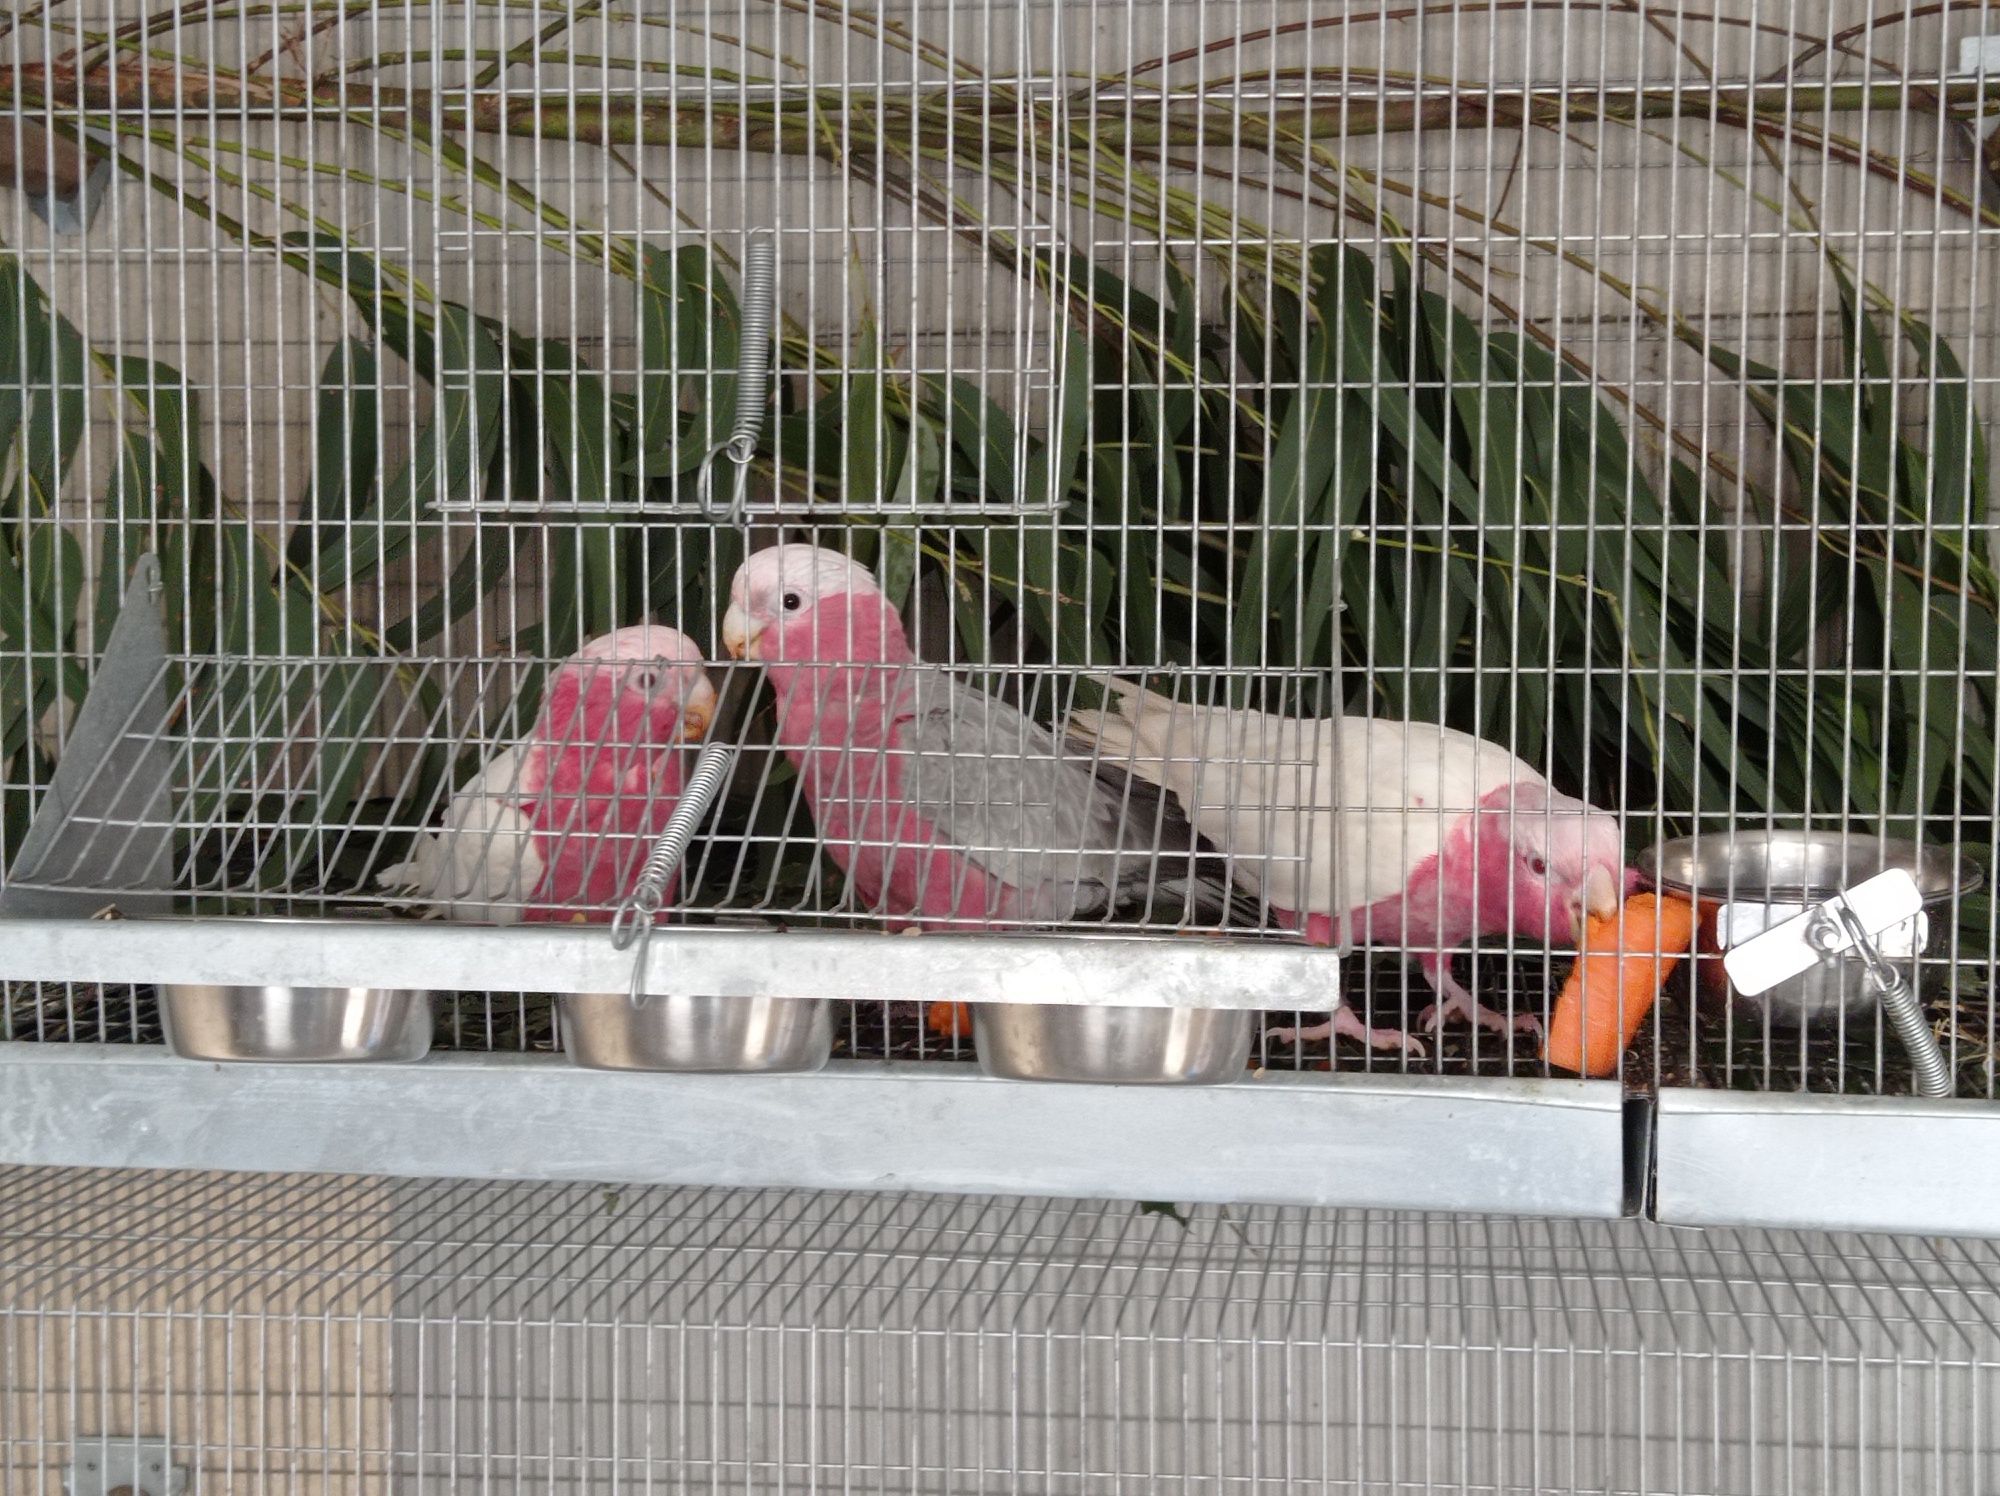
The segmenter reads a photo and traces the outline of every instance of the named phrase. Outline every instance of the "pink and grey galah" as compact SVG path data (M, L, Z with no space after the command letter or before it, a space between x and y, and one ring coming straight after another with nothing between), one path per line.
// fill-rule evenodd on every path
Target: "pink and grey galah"
M406 860L381 869L376 879L456 920L499 923L603 918L630 891L651 847L679 800L684 781L686 745L705 735L717 701L697 647L674 628L643 623L593 639L553 671L538 719L524 741L495 755L449 802L440 830L418 836Z
M1237 885L1265 900L1277 920L1322 945L1341 941L1398 946L1414 956L1437 998L1418 1018L1422 1028L1454 1015L1499 1030L1540 1027L1535 1014L1502 1015L1477 1003L1450 971L1452 953L1479 935L1516 935L1557 945L1575 944L1588 917L1612 916L1640 876L1626 866L1616 817L1552 789L1534 769L1503 747L1440 725L1359 717L1304 720L1181 702L1116 678L1104 678L1109 709L1073 713L1068 730L1112 764L1169 790L1197 831L1228 858ZM1274 1032L1279 1038L1313 1039L1336 1033L1381 1048L1418 1046L1398 1029L1372 1028L1343 1003L1327 1025Z
M1161 860L1155 849L1173 836L1163 795L1140 784L1121 791L1030 716L941 670L917 664L899 616L865 567L834 551L791 543L752 554L733 579L721 640L732 654L763 663L777 703L777 742L797 770L823 845L848 876L853 894L894 928L997 929L1015 925L1158 914L1166 903L1228 902L1227 885L1195 867L1191 835L1177 817L1184 857Z

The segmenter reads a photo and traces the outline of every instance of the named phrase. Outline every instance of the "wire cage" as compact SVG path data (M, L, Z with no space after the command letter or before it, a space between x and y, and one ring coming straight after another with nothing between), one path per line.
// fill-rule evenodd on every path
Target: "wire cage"
M90 1467L151 1460L189 1489L283 1480L298 1489L763 1490L831 1484L866 1491L1445 1489L1485 1492L1989 1490L1994 1472L1996 1266L1990 1242L1249 1207L1147 1213L1100 1202L15 1169L0 1192L1 1465L11 1490L53 1493Z
M1273 1013L1225 1066L1308 1109L1351 1096L1592 1100L1633 1118L1605 1170L1685 1156L1693 1126L1727 1159L1770 1117L1916 1095L1978 1107L1867 1115L1966 1125L1993 1101L1996 615L1989 447L1999 366L1986 313L2000 232L1994 7L1834 7L1824 29L1767 0L1689 8L1276 0L1222 5L712 4L652 12L437 3L158 14L98 3L23 12L6 36L16 194L0 276L0 412L13 496L0 535L0 787L7 812L0 1015L11 1040L150 1046L174 984L414 985L442 993L436 1047L482 1055L563 1049L566 996L626 989L836 1002L835 1056L930 1063L990 1057L1000 1003ZM1620 952L1616 994L1586 982L1583 1027L1619 1043L1577 1065L1543 1041L1586 938ZM683 670L669 743L591 715L596 690L658 696L661 659ZM1684 958L1623 901L1640 884L1696 910ZM662 906L632 953L612 921L645 890ZM846 611L788 645L791 598ZM645 664L587 648L646 624ZM485 882L389 879L428 857ZM805 573L771 569L778 544L820 549Z

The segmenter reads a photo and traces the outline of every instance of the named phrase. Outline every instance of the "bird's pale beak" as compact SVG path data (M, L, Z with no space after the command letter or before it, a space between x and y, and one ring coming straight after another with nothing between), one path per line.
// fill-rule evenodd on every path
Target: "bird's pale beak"
M1616 916L1620 906L1619 882L1610 871L1601 866L1593 866L1587 876L1584 889L1584 906L1588 916L1597 919L1606 919Z
M691 743L701 741L705 736L713 720L714 703L712 693L706 697L691 699L684 707L681 718L680 737L682 741Z
M726 612L721 627L721 637L724 647L732 657L741 659L746 657L749 645L754 637L750 630L748 615L740 605L732 603Z

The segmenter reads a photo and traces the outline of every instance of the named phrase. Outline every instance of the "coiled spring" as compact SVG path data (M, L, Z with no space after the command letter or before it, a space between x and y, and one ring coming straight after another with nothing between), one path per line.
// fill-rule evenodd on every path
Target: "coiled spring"
M613 948L623 951L637 941L629 992L635 1004L643 1004L646 949L658 912L663 907L666 888L680 867L698 827L733 770L736 751L733 745L718 742L705 745L679 800L642 867L631 894L618 906L612 925Z
M770 230L752 230L745 247L741 287L741 326L734 410L730 436L703 456L700 485L704 504L712 509L713 471L717 460L726 458L735 468L733 491L727 515L729 523L742 524L750 468L760 438L770 386L776 288L776 244Z
M1809 931L1809 938L1825 960L1837 958L1840 931L1834 926L1835 917L1866 966L1887 1019L1911 1058L1918 1094L1941 1098L1954 1094L1950 1067L1908 981L1882 954L1857 915L1844 901L1835 901Z
M742 318L735 403L730 436L703 457L700 484L705 504L711 491L714 463L726 458L737 470L727 522L742 525L749 467L757 451L769 392L776 291L776 242L770 230L751 230L745 246L741 296ZM715 741L704 746L680 798L643 865L630 895L619 905L611 925L613 948L622 951L636 944L629 993L636 1007L644 1005L647 947L669 883L681 865L696 831L734 769L736 747Z

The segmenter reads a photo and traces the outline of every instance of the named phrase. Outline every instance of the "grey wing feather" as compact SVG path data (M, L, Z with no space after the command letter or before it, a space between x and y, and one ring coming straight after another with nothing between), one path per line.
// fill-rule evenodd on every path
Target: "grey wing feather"
M965 855L987 874L1022 892L1025 916L1057 921L1106 913L1122 885L1148 876L1152 828L1135 825L1082 759L1021 711L952 677L922 672L907 686L899 746L908 756L899 777L907 802L936 828L942 840Z

